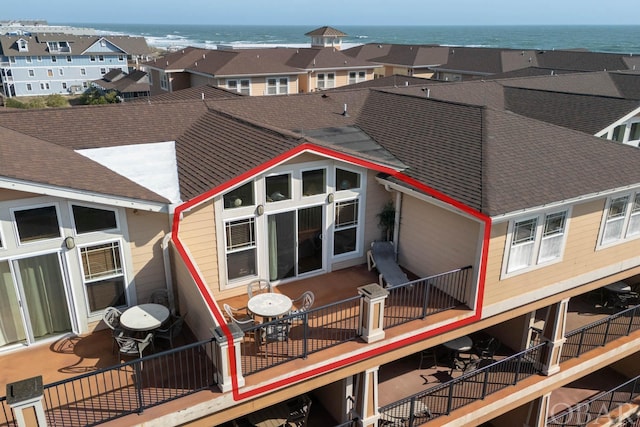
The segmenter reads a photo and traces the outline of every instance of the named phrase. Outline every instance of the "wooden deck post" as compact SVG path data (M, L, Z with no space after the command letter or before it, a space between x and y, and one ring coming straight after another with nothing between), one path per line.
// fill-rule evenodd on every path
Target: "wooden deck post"
M361 416L359 425L363 427L374 427L378 425L378 421L380 417L378 397L378 374L379 366L365 370L357 375L356 384L356 412Z
M231 364L229 356L229 343L221 328L217 327L212 331L216 342L216 368L217 384L222 392L227 392L232 390L231 372ZM241 344L244 338L244 333L236 323L227 324L232 334L233 340L232 344L235 355L235 369L237 377L238 387L243 387L245 383L242 373L241 352Z
M374 283L357 288L359 293L362 297L360 302L361 324L361 337L368 343L374 342L384 339L385 333L383 328L384 322L384 304L389 292L377 284Z

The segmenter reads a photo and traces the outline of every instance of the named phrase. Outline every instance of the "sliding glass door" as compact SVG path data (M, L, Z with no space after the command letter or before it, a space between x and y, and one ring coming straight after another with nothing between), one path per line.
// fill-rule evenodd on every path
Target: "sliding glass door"
M268 216L269 280L279 280L322 269L324 256L323 232L324 216L324 209L321 205L273 214Z
M25 258L0 262L0 346L24 342L31 343L49 337L72 331L71 320L60 259L57 252Z

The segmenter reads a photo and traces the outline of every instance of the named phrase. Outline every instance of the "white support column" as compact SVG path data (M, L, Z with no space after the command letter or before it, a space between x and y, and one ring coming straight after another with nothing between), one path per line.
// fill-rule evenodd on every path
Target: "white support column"
M534 400L529 403L529 411L527 419L523 426L526 427L546 427L547 423L547 419L549 415L549 404L551 393L547 393L542 396Z
M546 375L553 375L560 370L559 362L560 364L562 346L566 340L565 336L567 311L569 299L567 298L551 306L548 318L544 325L543 336L548 342L546 349L545 359L543 361L543 373Z
M378 373L379 367L373 367L357 375L356 411L360 416L360 426L365 427L376 427L380 417L378 397Z
M216 358L217 384L222 392L227 392L232 389L231 372L231 362L229 356L229 345L227 338L219 327L213 330L214 337L216 341ZM243 387L245 383L242 373L241 354L241 344L244 338L244 333L235 323L227 325L231 331L233 340L232 344L235 355L235 369L237 377L238 387Z
M384 304L389 292L377 284L373 283L358 288L359 295L364 295L360 302L361 330L361 337L368 343L374 342L384 339L385 333L383 328L384 322Z

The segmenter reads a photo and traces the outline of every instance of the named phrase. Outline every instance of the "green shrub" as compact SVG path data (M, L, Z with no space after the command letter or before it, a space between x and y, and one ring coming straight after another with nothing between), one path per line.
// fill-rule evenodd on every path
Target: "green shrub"
M45 100L46 106L51 107L64 107L64 106L68 105L67 99L62 95L58 94L50 94L52 95L47 96Z
M22 102L13 98L5 98L4 100L4 104L6 107L15 108L25 109L29 107Z
M46 104L45 100L41 97L37 97L30 100L27 104L28 108L31 109L35 109L46 108Z

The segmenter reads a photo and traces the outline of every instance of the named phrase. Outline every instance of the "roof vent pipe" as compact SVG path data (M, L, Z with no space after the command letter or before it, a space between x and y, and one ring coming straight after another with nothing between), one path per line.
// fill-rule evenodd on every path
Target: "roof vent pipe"
M346 102L343 106L343 111L342 115L345 117L349 117L349 115L347 111L347 105Z

